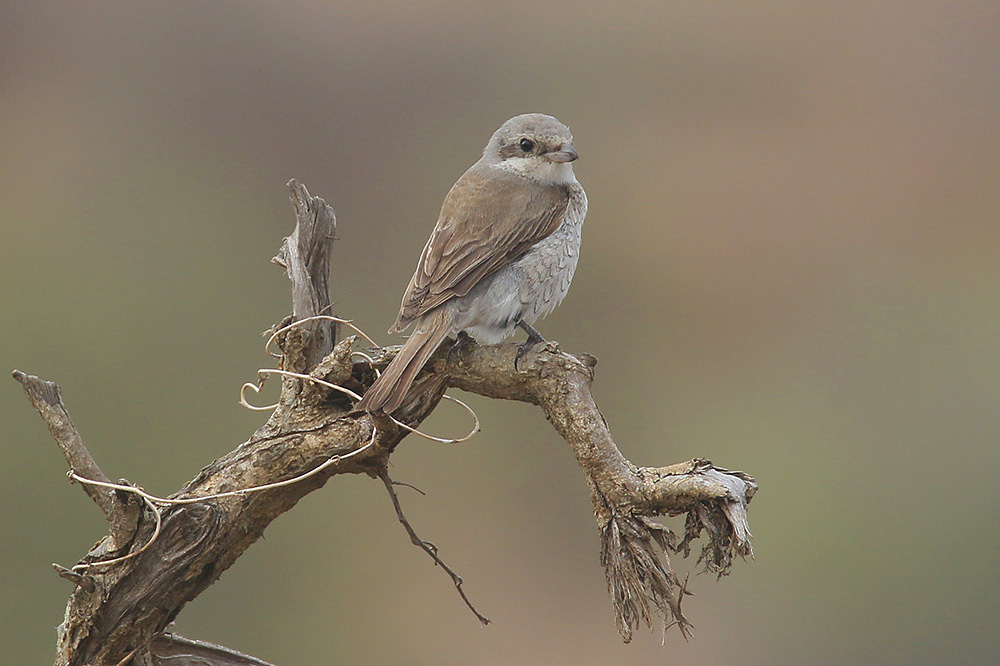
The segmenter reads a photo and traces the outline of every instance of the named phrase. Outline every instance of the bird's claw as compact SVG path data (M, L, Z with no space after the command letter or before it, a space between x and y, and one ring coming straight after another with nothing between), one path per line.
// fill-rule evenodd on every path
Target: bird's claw
M519 360L535 345L540 342L546 342L541 334L530 325L522 320L518 320L516 326L521 328L527 333L528 337L519 347L514 360L514 365L515 371L519 371L518 364Z
M529 349L534 344L528 344L532 341L526 341L518 347L514 360L514 365L515 371L519 371L518 364L519 361L522 357Z
M446 363L450 364L452 355L457 349L474 340L470 335L463 330L458 333L455 343L450 348L446 357Z

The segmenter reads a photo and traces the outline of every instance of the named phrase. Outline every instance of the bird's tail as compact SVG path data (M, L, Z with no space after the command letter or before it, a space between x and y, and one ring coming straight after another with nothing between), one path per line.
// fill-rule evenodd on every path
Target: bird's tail
M445 338L452 333L452 314L444 308L438 308L418 320L414 331L404 344L397 355L355 406L355 410L374 412L381 411L389 414L399 407L419 371Z

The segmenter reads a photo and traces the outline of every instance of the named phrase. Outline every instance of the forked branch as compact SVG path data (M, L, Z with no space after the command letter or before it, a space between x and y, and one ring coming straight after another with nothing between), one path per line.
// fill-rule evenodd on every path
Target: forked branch
M587 354L574 355L561 351L555 342L547 342L514 365L518 345L479 346L470 344L435 354L424 373L439 375L447 385L489 397L535 404L569 444L587 478L602 543L602 555L620 634L627 643L641 620L651 627L656 614L662 615L666 627L676 623L686 637L690 624L681 613L681 598L687 591L671 567L669 553L689 554L692 541L706 531L709 537L699 557L706 570L721 576L730 572L734 557L753 557L746 509L758 487L751 475L716 467L706 460L697 459L665 467L638 467L622 456L590 391L597 359ZM679 538L653 517L687 515L684 537ZM376 360L379 367L392 358L393 350L385 350ZM356 368L365 366L367 362L355 362Z
M387 469L381 469L379 475L393 504L398 520L405 529L413 544L426 552L438 566L442 568L452 580L460 596L470 610L484 626L490 624L490 620L479 612L470 601L463 589L463 579L448 566L439 556L437 546L419 537L405 516L394 488L395 483L389 477Z
M455 387L489 397L535 403L572 448L588 480L602 544L601 552L620 631L627 642L634 628L661 615L665 625L676 623L687 637L689 625L680 612L685 588L671 569L669 553L687 554L695 537L708 533L699 560L718 576L728 572L735 556L752 555L746 508L757 487L750 475L720 469L701 459L667 467L637 467L622 457L590 392L596 358L585 355L574 356L549 343L514 364L516 345L464 346L449 356L447 344L431 359L392 418L353 412L353 403L396 352L396 347L354 351L355 336L338 341L338 331L331 318L306 319L330 314L329 257L336 227L332 209L293 180L289 184L298 224L274 260L285 268L292 283L293 314L273 330L281 351L279 367L261 373L282 375L282 393L269 418L249 439L206 467L170 497L159 498L122 481L112 485L89 453L63 405L56 385L19 372L14 373L59 445L74 476L107 517L110 533L72 569L60 568L61 574L76 583L59 630L56 666L95 664L143 664L264 665L261 661L226 648L163 634L184 605L213 583L260 536L271 521L337 474L362 473L383 479L407 533L444 567L433 548L417 537L403 515L385 471L394 448L435 409L447 388ZM655 515L687 515L682 538L652 519ZM464 599L460 578L445 566Z

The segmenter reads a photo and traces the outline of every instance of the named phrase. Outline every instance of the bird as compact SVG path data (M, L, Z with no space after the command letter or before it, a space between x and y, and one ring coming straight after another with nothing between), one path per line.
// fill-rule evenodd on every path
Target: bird
M393 334L415 326L398 353L358 402L354 410L389 414L398 408L423 365L447 338L473 338L478 344L496 344L521 328L529 336L518 350L514 364L543 337L531 326L562 302L569 289L579 258L582 226L588 209L587 195L574 174L572 163L579 157L569 128L551 115L532 113L511 117L493 133L480 158L458 179L445 197L436 224L419 257L417 267L403 295L399 313L388 333Z

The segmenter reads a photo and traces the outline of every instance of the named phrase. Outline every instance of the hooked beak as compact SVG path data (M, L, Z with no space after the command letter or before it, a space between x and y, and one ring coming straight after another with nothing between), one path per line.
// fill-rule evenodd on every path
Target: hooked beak
M544 157L552 162L559 163L568 163L578 159L579 155L574 147L569 143L562 143L558 150L545 153Z

